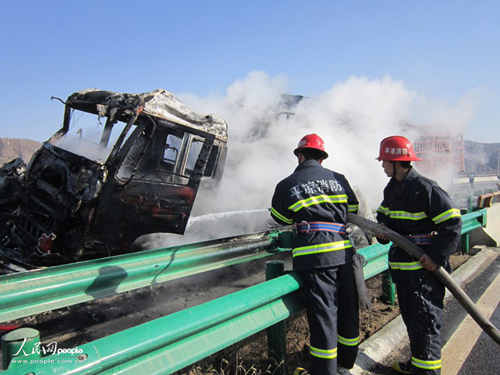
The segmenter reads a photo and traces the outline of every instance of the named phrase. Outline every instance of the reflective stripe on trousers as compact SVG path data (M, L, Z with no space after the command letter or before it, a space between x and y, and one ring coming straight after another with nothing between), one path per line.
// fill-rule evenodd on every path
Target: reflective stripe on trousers
M347 368L352 368L358 352L359 334L359 311L357 294L352 267L351 263L324 269L297 272L302 282L302 290L305 298L310 334L311 375L336 375L337 363L341 366Z
M325 359L333 359L337 358L337 349L336 347L332 349L321 349L310 346L309 350L311 355L318 358Z
M431 374L436 375L440 374L441 362L441 341L440 332L442 325L444 291L444 286L436 279L432 273L424 270L409 272L390 269L396 286L401 315L406 326L409 336L413 370L415 374Z
M356 346L360 344L360 336L359 336L352 338L348 338L338 335L338 343L343 345L350 346Z
M437 360L422 360L412 356L411 361L411 363L413 366L423 370L436 370L441 369L442 365L442 363L441 359Z

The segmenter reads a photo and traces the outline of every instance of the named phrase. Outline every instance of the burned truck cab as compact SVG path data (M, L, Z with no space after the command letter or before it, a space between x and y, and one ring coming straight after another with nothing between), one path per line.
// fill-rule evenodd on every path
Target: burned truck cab
M171 93L165 90L156 90L148 93L132 94L89 89L72 94L65 100L64 124L32 157L24 178L24 200L9 223L11 227L11 246L21 251L27 264L61 263L128 252L131 244L140 235L157 232L183 234L195 200L200 182L209 179L215 187L222 176L227 147L227 123L213 115L200 115L189 109Z

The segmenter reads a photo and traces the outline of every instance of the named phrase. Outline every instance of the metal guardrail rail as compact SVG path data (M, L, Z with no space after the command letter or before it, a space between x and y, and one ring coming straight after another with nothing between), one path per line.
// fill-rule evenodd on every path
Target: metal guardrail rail
M105 337L79 347L80 355L65 354L53 357L53 362L48 366L41 357L35 354L29 356L30 366L23 363L23 359L13 360L5 374L14 375L25 375L30 372L37 375L50 374L139 374L169 374L216 352L289 317L295 311L293 306L300 306L291 293L299 289L299 281L292 275L285 275L280 277L216 299Z
M18 357L14 357L8 369L0 373L5 375L24 374L135 374L139 373L158 374L169 374L204 358L251 335L274 325L274 329L301 307L293 293L299 289L299 280L291 273L188 309L139 325L80 346L78 355L72 354L42 357L34 350L30 358L31 363L24 363ZM369 278L388 269L387 260L388 245L376 245L357 250L368 258L368 263L365 267L365 278ZM462 234L467 234L475 228L486 225L486 209L462 215L463 225ZM248 245L257 255L261 251L285 251L285 249L275 249L280 232L267 233L259 242ZM20 301L27 301L30 293L38 293L38 304L44 304L40 299L46 289L48 290L45 298L59 299L58 294L50 288L36 288L32 283L32 289L26 288ZM153 260L155 254L160 254L164 251L185 251L185 257L189 260L188 252L202 252L200 244L193 244L188 248L174 249L163 249L147 252L152 264L159 264ZM9 297L10 305L5 305L0 294L0 314L7 310L4 316L9 316L15 309L15 288L9 288L10 292ZM65 277L71 266L78 268L83 265L71 265L59 270L60 274L47 276L49 278ZM178 271L184 274L192 271L189 267L190 262L178 264ZM14 275L11 279L29 280L31 275ZM37 302L24 307L25 312L35 311ZM157 281L161 280L158 272L152 276ZM119 283L114 283L113 287L115 292L119 289ZM199 267L203 261L199 259L193 263ZM246 246L238 250L244 252L250 249ZM23 305L17 307L17 311L23 311ZM284 342L275 338L269 342ZM110 282L114 278L110 275L106 280ZM13 347L18 348L20 344L18 340ZM227 251L235 250L228 244ZM45 303L59 305L50 300ZM122 263L123 270L127 270L126 264ZM46 360L54 361L47 366ZM283 333L275 330L274 335ZM284 353L278 349L274 348L276 352ZM93 278L89 275L86 282ZM94 275L94 280L99 276ZM172 259L172 253L168 259Z
M0 323L55 309L114 295L146 286L153 285L199 273L271 256L269 249L274 246L274 241L281 231L268 231L253 234L172 247L144 251L106 258L80 262L37 270L0 276Z

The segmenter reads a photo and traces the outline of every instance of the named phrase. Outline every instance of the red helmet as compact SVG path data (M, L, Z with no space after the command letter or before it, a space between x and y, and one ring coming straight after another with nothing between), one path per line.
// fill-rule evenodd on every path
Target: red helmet
M411 143L406 137L400 136L391 136L383 139L380 144L380 149L379 153L378 160L395 161L418 161L423 159L418 158L415 153L413 147Z
M322 138L316 134L312 133L314 134L309 134L304 136L299 142L297 147L294 151L295 156L302 150L307 149L311 149L319 151L322 153L322 159L326 159L328 157L328 153L325 151L324 142Z

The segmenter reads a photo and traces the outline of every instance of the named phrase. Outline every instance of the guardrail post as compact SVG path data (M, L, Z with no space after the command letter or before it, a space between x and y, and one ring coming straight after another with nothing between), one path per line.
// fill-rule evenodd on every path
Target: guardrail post
M275 358L279 366L277 370L272 374L281 375L287 375L286 356L286 325L284 320L272 326L267 329L268 353L268 358ZM277 277L283 275L284 271L284 261L270 261L266 262L266 281Z
M9 366L10 363L15 357L17 361L22 361L28 363L32 362L33 360L40 359L40 336L38 330L25 327L17 329L5 334L1 337L2 355L2 367L6 370Z
M396 297L396 289L389 271L385 271L383 274L383 282L382 286L383 290L383 298L384 302L391 305L395 305Z
M462 235L461 239L461 243L462 253L465 254L469 255L470 253L470 234L468 233L466 233Z
M480 221L482 226L485 227L487 226L487 211L483 211L482 215L479 217L479 221Z

